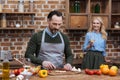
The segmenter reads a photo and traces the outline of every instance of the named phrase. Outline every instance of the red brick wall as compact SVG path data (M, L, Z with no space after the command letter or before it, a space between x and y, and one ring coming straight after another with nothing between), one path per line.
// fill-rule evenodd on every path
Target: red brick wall
M11 50L12 52L12 54L17 54L24 55L27 45L27 43L29 40L31 36L34 32L31 30L0 30L0 50ZM67 0L33 0L35 1L34 4L35 4L34 8L34 12L36 12L35 17L34 25L36 26L35 28L35 32L40 31L38 30L43 30L47 25L47 17L48 13L52 10L57 9L63 12L64 16L65 14L65 1ZM78 56L82 51L82 46L84 41L84 37L86 32L86 30L72 30L74 31L65 30L65 27L63 27L62 30L65 34L67 34L70 40L72 51L75 55L76 57L76 53ZM108 56L120 56L120 38L119 36L120 32L118 31L108 31L108 37L107 46L107 50ZM8 12L14 12L18 11L18 0L7 0L9 1L4 4L3 2L3 11ZM25 12L29 11L29 0L24 0L25 2L24 1ZM11 20L8 16L8 25L10 21L14 21L16 23L17 19L18 21L18 16L14 15L11 15L12 19ZM30 25L30 17L28 16L27 18L27 16L23 18L26 21L27 25Z

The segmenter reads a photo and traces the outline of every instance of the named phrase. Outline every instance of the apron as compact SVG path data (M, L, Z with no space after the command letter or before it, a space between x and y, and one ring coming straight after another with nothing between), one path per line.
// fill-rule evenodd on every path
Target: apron
M63 62L64 48L64 41L61 34L59 33L61 32L57 33L60 35L60 38L62 41L62 43L48 43L44 41L45 39L45 30L44 30L42 35L41 48L40 49L38 58L42 60L43 61L49 61L53 63L57 68L63 68Z

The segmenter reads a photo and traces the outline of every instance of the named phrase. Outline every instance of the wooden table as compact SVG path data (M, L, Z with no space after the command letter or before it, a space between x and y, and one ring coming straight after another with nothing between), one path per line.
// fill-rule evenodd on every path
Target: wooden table
M85 71L80 72L82 73L71 75L61 75L51 76L49 75L45 78L41 78L37 75L31 77L29 80L120 80L120 69L119 72L117 76L112 76L114 77L107 75L88 75L83 72ZM12 79L10 80L14 80L16 79Z

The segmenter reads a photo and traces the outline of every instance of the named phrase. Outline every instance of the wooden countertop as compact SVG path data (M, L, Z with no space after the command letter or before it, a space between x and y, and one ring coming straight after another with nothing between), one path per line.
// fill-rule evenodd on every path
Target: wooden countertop
M29 80L40 80L38 79L43 80L120 80L120 69L119 72L117 76L101 75L88 75L83 72L85 71L82 71L82 72L78 74L68 75L57 75L53 76L49 75L45 78L41 78L37 75L31 77ZM10 80L14 80L16 79L12 79Z

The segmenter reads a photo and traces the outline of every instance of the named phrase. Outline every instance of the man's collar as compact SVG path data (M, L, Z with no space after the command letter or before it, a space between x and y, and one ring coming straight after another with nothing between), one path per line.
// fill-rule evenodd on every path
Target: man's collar
M58 32L54 34L52 34L48 27L45 29L45 32L47 32L47 34L51 36L53 38L57 36Z

